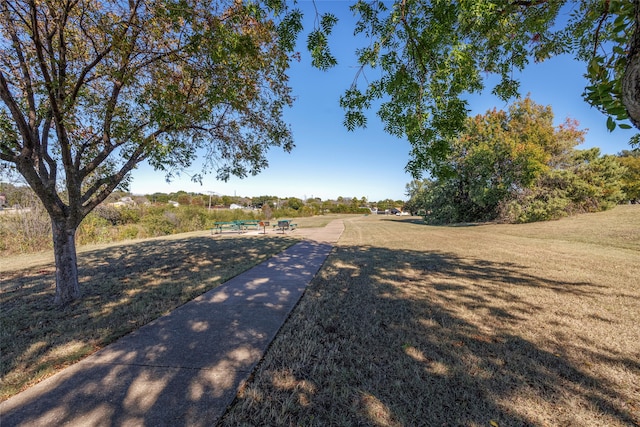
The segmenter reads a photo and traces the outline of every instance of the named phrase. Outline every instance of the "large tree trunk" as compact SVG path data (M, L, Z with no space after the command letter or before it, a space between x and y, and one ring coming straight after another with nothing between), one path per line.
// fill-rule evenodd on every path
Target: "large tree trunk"
M54 249L54 253L56 268L56 289L54 303L58 305L64 305L80 297L80 291L78 279L77 257L76 253L75 238L76 227L69 227L67 221L64 220L52 219L52 225Z
M622 101L626 108L631 122L640 130L640 1L634 0L635 6L635 28L634 33L630 42L629 49L628 61L622 81Z

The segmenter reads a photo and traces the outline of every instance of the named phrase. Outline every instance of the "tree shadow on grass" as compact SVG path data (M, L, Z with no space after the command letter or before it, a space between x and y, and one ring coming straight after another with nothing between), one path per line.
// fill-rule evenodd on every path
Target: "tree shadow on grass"
M263 362L221 424L226 425L470 425L581 425L637 425L638 398L633 392L640 368L634 350L622 353L590 338L588 327L577 331L562 324L562 318L578 317L569 304L577 301L595 304L611 290L598 284L548 279L517 264L469 261L450 254L367 247L338 247L317 275L292 316L278 334ZM276 260L259 265L277 270L278 280L258 269L239 283L230 282L123 338L92 359L76 364L74 374L54 376L56 388L42 382L38 397L0 403L3 425L50 420L88 425L211 425L226 407L286 317L296 280L314 275L302 267L306 262L326 256L328 244L304 243L306 250L279 264ZM126 313L111 307L137 303L132 299L154 287L167 288L156 296L138 301L145 306L174 292L166 289L191 285L217 274L208 262L222 263L220 251L229 254L225 262L240 265L255 250L278 242L257 239L253 242L235 241L227 247L220 242L197 238L171 243L161 249L152 244L134 245L118 253L111 249L86 255L82 277L90 276L86 289L111 279L123 284L119 292L101 302L110 321ZM631 380L619 381L563 355L577 349L603 366L628 368ZM559 300L569 303L558 317L549 301ZM144 278L145 287L126 288L135 276ZM80 303L77 311L63 310L64 316L83 316ZM37 286L27 281L21 287L25 293ZM85 290L85 301L93 299L96 290ZM545 327L546 313L556 325ZM138 340L134 350L127 344L130 339ZM225 321L217 324L211 316Z
M220 417L235 395L240 384L253 368L299 298L308 282L315 274L331 249L329 244L302 242L241 274L162 317L123 337L101 351L18 395L0 404L3 425L99 425L210 426ZM155 258L161 255L151 246L144 245L135 251L138 256ZM247 242L237 241L236 250L246 257L252 249ZM190 247L209 247L208 241L191 240L183 243ZM180 260L173 255L160 265ZM270 240L263 240L255 245L269 245ZM126 264L127 256L116 258ZM103 258L95 254L95 262Z
M590 303L596 312L599 299L608 295L608 288L592 283L551 280L512 263L472 262L448 253L431 253L370 247L338 247L279 334L251 382L222 421L222 425L262 422L266 425L360 425L481 426L493 422L501 426L535 425L638 425L640 402L632 384L640 382L640 363L633 350L623 353L607 348L605 342L590 343L588 325L579 330L546 324L548 319L577 316L570 308L575 301ZM576 353L606 369L602 370L575 361ZM626 372L622 379L607 376L608 369ZM566 307L553 307L552 301L566 301Z
M3 396L23 387L24 375L19 380L11 371L22 371L38 376L47 376L62 366L72 363L231 278L296 242L296 240L281 237L273 238L262 236L257 237L225 238L207 236L136 242L80 253L78 260L82 298L61 309L52 305L55 282L55 268L52 264L3 273L0 283L0 295L2 340L0 352L2 362Z

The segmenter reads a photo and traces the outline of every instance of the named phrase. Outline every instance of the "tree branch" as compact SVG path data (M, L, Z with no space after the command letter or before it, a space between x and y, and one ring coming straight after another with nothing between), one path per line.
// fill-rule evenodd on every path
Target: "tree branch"
M19 106L13 97L8 86L8 82L5 78L4 74L0 69L0 97L10 110L12 117L22 136L23 144L22 149L33 150L33 144L31 131L24 116L23 116Z
M21 43L16 31L16 25L11 18L10 11L9 13L7 2L3 1L2 5L3 5L2 11L7 23L6 27L11 37L13 49L14 49L22 75L28 105L29 115L29 122L31 129L37 132L36 115L36 107L31 76L26 62L24 53L22 49Z
M84 193L81 199L81 204L85 215L87 214L107 198L133 168L147 157L145 150L148 144L160 134L156 132L146 138L146 143L140 144L124 165L120 169L119 171L111 175L96 180Z
M521 6L528 7L537 6L543 4L545 4L549 2L549 0L528 0L530 1L524 0L516 0L511 3L511 4L517 6Z
M604 5L604 10L595 32L594 37L594 45L593 56L595 57L597 53L597 49L599 44L599 37L602 26L608 16L609 12L610 2L609 0L605 0Z

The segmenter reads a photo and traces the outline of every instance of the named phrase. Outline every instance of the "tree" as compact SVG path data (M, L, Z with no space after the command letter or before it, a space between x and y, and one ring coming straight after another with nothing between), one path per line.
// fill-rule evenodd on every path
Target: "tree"
M252 197L252 204L255 206L260 207L266 205L274 205L275 203L278 199L279 198L275 196L263 195L263 196Z
M617 160L626 170L622 178L622 190L626 195L627 200L629 200L635 203L640 203L640 150L625 150L617 155Z
M501 219L511 222L529 222L555 219L568 215L576 213L596 212L613 207L623 199L624 195L622 188L623 183L622 179L625 169L618 162L614 156L601 156L598 147L585 150L571 150L562 163L562 167L551 168L539 177L535 186L517 194L511 200L507 200L501 208Z
M297 211L297 210L301 209L304 205L304 202L300 199L293 197L291 197L286 200L285 205L285 206Z
M162 193L157 192L150 196L152 202L155 203L167 203L170 199L170 198L168 194Z
M176 201L181 205L186 206L190 205L192 200L191 196L183 192L182 194L179 194Z
M409 200L404 204L404 209L409 212L413 215L417 214L423 210L423 203L422 196L426 192L430 182L429 180L421 180L414 179L410 183L406 184L405 190L406 189L405 193Z
M454 166L458 190L456 196L462 221L492 220L498 215L498 207L517 193L532 187L540 175L559 163L561 158L576 145L583 141L584 132L577 130L577 123L569 120L556 128L553 124L554 117L550 106L544 107L535 103L527 97L512 104L507 112L494 110L467 120L467 125L463 134L454 143Z
M358 17L355 32L367 38L367 46L357 50L360 67L357 77L364 75L367 68L375 68L378 79L357 79L340 100L345 111L345 125L350 129L366 125L367 120L364 111L380 101L378 114L388 133L408 139L412 146L411 158L407 168L417 178L425 169L436 175L447 174L440 166L451 150L450 142L463 130L467 113L466 94L482 92L488 75L497 75L500 79L491 91L505 101L518 97L519 82L514 78L514 72L524 69L530 61L542 61L554 55L570 54L586 64L585 74L591 83L585 89L585 100L608 116L607 125L611 131L617 126L627 128L640 126L640 0L585 0L578 2L563 0L476 0L454 1L397 0L392 3L359 0L351 8ZM311 41L318 40L315 59L321 68L331 67L335 62L324 42L336 20L329 19L327 14L318 30L326 37L315 36Z
M616 203L621 197L620 185L621 169L611 156L601 157L598 149L576 150L572 147L582 142L584 132L579 130L576 122L569 120L558 126L553 126L553 113L550 107L543 107L526 98L516 102L506 111L493 110L467 120L465 130L457 139L451 142L452 150L444 166L451 171L450 177L415 183L411 186L412 198L409 204L413 209L422 209L427 212L426 219L434 223L469 222L493 220L499 217L507 221L522 222L554 218L570 212L584 212L605 209Z
M74 234L80 222L116 188L127 183L131 171L144 160L170 175L191 164L199 150L206 153L205 168L215 171L220 179L255 174L267 166L266 151L274 145L289 151L293 145L289 128L282 120L283 108L292 104L286 74L301 16L295 9L285 13L283 1L243 2L228 0L130 0L54 0L43 2L28 0L0 0L0 155L0 160L13 164L45 206L52 223L56 269L56 304L65 304L80 296Z

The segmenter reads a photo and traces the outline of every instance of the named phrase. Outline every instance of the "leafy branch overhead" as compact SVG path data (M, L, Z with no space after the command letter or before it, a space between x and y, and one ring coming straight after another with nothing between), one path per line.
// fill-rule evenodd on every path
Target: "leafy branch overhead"
M341 98L341 104L345 111L345 124L348 130L367 125L366 112L376 101L382 102L377 112L389 134L407 138L412 144L411 158L407 168L417 177L426 169L437 175L446 173L441 166L451 148L451 140L462 130L468 111L465 94L483 92L488 75L498 75L499 81L491 90L493 94L506 101L519 96L519 81L513 76L533 61L538 62L559 54L570 54L585 64L585 74L591 84L585 88L584 99L606 115L608 129L640 127L640 35L639 27L640 5L639 0L588 0L577 2L562 0L537 0L533 1L491 0L439 1L399 0L392 3L360 0L351 7L358 19L354 33L368 39L368 44L357 51L361 71L370 67L380 71L380 79L363 82L357 79ZM325 38L317 37L323 42L311 47L312 52L318 48L325 57L331 54L322 49Z

